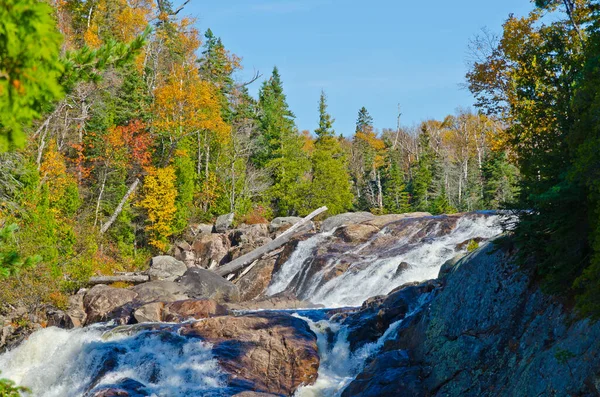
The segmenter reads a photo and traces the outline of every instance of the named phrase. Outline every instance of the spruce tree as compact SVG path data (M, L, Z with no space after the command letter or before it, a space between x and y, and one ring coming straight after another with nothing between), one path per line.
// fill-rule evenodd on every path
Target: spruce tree
M305 177L310 167L309 159L302 149L303 143L294 123L294 115L289 109L283 89L282 81L277 68L275 66L271 78L264 83L259 94L259 121L261 132L258 143L260 150L255 155L253 159L258 168L266 168L272 174L273 184L269 191L269 197L273 204L274 212L279 215L289 215L296 214L303 204L302 192L306 189L306 182Z
M384 208L387 213L402 213L410 211L409 195L407 191L403 173L398 164L394 159L390 159L388 168L385 174L383 185L384 194L383 198Z
M429 209L430 203L433 198L434 166L435 156L430 144L430 135L425 129L419 136L419 146L420 152L419 159L416 165L413 175L411 193L412 191L412 204L413 210L420 211L425 211Z
M350 178L347 170L345 153L342 149L333 129L333 119L327 111L326 95L323 91L320 96L319 109L319 126L315 131L317 138L314 152L311 159L312 169L312 180L307 195L307 207L304 212L308 212L316 208L324 205L328 207L328 213L332 215L344 212L351 208L353 197L351 190Z

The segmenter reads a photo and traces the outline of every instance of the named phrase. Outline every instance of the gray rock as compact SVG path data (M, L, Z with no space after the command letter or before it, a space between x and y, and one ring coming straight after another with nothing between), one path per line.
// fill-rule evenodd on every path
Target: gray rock
M333 216L328 218L322 222L321 227L321 232L328 232L340 226L345 225L345 226L364 222L374 220L376 216L368 212L355 212L353 213L345 213Z
M137 294L136 301L142 303L148 303L157 301L166 302L171 302L188 298L184 291L184 288L175 282L163 280L161 281L153 281L137 285L131 289Z
M292 226L303 219L300 217L291 216L287 217L278 217L273 219L269 225L269 230L271 233L275 233L285 228L286 229Z
M87 316L86 320L86 324L89 324L102 321L106 321L109 319L109 315L113 310L134 300L138 294L134 291L127 289L110 287L105 285L96 285L87 292L83 299L83 305Z
M157 256L152 258L149 270L146 272L151 281L158 281L163 280L172 281L184 274L187 269L186 264L170 256Z
M229 281L211 271L199 268L190 268L178 281L184 292L191 298L199 299L203 298L210 299L220 302L235 302L239 301L240 295L238 287Z
M221 215L216 219L215 223L215 227L214 228L217 233L225 233L231 226L233 222L234 218L234 213L231 213L227 214Z

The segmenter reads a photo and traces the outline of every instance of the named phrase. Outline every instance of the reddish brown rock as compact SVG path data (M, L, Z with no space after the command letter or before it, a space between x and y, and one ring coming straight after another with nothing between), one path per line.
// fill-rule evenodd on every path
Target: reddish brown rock
M236 316L215 317L184 326L181 330L182 335L199 337L213 344L213 352L224 370L229 373L231 382L241 382L252 385L252 390L277 394L290 395L302 384L312 384L316 380L319 364L319 358L315 335L304 321L286 314L267 313Z

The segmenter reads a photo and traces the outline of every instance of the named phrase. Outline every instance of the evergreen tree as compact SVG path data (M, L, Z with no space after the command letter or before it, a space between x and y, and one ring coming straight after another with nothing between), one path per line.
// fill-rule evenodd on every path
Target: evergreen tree
M412 199L411 202L413 209L417 211L425 211L429 209L429 206L434 194L433 184L434 180L435 154L430 144L430 135L425 129L419 136L419 145L420 155L414 171L411 186Z
M409 199L410 199L409 195L406 189L406 185L404 180L404 176L398 164L394 159L390 159L390 163L384 177L383 188L384 193L383 200L385 211L389 213L401 213L408 212L410 209Z
M512 164L508 162L506 153L502 151L494 151L489 153L485 160L482 168L483 182L483 197L482 197L484 208L489 209L497 208L508 203L512 202L518 192L517 187L518 169Z
M260 112L259 121L260 127L259 150L254 157L255 164L259 167L268 169L272 176L273 182L269 192L269 196L273 204L275 214L290 215L297 213L303 202L302 193L305 188L305 176L310 166L308 158L302 149L303 143L294 123L295 116L289 109L283 89L282 81L276 66L270 79L264 83L259 94L259 106Z
M308 188L305 212L307 213L316 208L324 205L328 207L328 213L332 215L347 211L352 205L353 196L351 192L351 186L346 164L346 158L333 129L333 119L327 111L326 95L323 91L320 96L319 109L319 126L315 131L317 138L314 152L311 158L312 168L312 180Z
M361 132L365 133L373 129L373 119L365 107L362 107L359 111L357 120L356 125L356 132Z

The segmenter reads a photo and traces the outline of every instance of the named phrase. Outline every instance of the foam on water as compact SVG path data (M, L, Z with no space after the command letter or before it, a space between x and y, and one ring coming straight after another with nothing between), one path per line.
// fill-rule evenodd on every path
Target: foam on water
M114 384L125 378L136 380L147 386L145 390L153 396L180 397L194 395L216 395L223 386L222 375L217 362L212 355L211 346L193 338L185 338L172 331L144 331L129 335L116 332L105 333L101 327L92 327L68 331L52 327L35 332L18 347L0 356L0 369L2 376L30 389L35 397L59 397L82 396L90 389L90 385L98 386Z
M349 252L357 258L343 274L322 284L323 277L338 264L338 258L332 259L308 280L301 280L302 289L298 294L300 298L328 307L359 306L367 299L373 296L387 294L395 288L408 282L421 281L437 277L441 265L462 251L466 251L466 247L456 248L463 242L477 238L488 239L502 233L499 215L478 216L474 215L467 215L460 218L452 231L440 237L435 237L437 229L430 230L426 238L410 243L412 237L421 231L422 225L410 225L408 233L398 240L390 250L391 254L385 251L375 254L361 254L372 242L389 232L384 228L368 241ZM274 277L274 281L267 291L268 295L284 291L297 274L302 274L304 278L308 272L303 272L304 266L309 266L316 247L328 237L332 233L316 235L298 244L298 248ZM409 265L403 272L397 272L398 266L403 262ZM406 249L397 254L397 247L405 245Z

